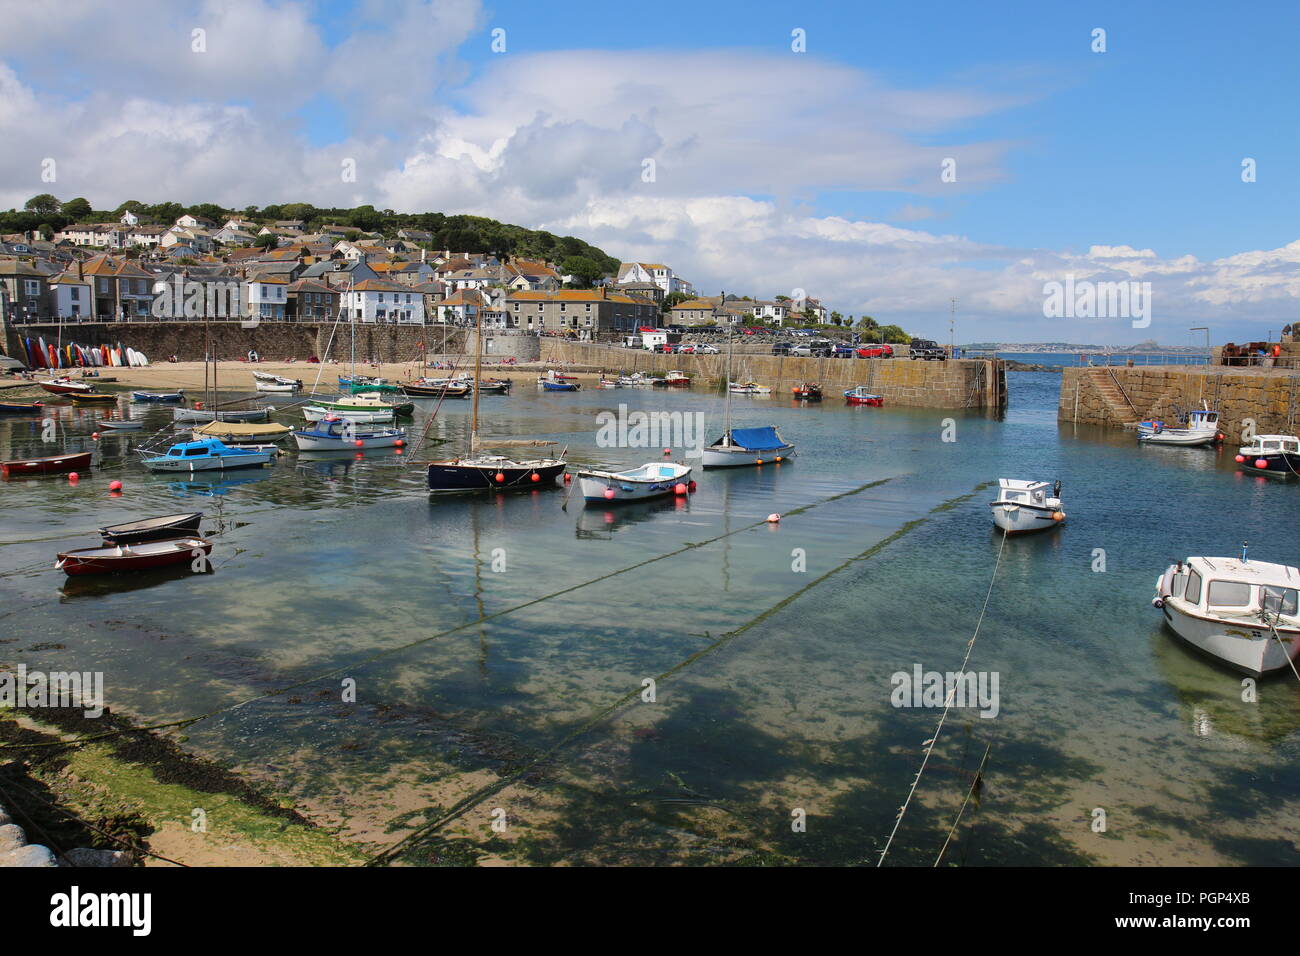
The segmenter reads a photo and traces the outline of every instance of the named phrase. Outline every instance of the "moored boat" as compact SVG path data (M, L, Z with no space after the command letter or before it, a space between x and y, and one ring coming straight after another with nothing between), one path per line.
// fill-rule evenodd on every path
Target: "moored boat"
M805 382L793 386L791 390L793 397L798 400L807 401L821 401L823 397L822 389L819 384Z
M1192 410L1188 415L1186 425L1182 427L1167 427L1164 422L1151 420L1140 422L1137 429L1139 442L1190 447L1208 445L1222 440L1224 436L1219 430L1219 416L1217 412L1208 409Z
M102 407L116 404L118 395L106 393L76 393L67 395L74 406L83 407Z
M751 381L741 383L733 382L729 382L729 391L732 394L749 395L766 395L771 393L771 387L759 384Z
M142 430L144 426L143 422L134 420L124 419L104 419L97 423L96 427L102 431L135 431Z
M7 414L29 414L41 412L45 407L43 403L39 402L28 403L14 402L0 402L0 413Z
M1257 677L1292 665L1300 653L1300 615L1297 600L1300 589L1300 569L1286 565L1248 560L1244 546L1242 557L1190 557L1169 566L1156 583L1152 605L1161 610L1169 627L1188 644L1244 673Z
M1256 435L1250 444L1240 447L1235 459L1241 468L1250 472L1283 480L1293 480L1300 477L1300 437L1285 435Z
M727 430L722 437L702 450L702 464L703 468L730 467L779 463L795 456L795 446L782 438L774 426L741 429L733 428Z
M265 407L230 409L197 408L173 408L173 421L178 422L201 423L214 421L231 422L260 422L269 420L272 409Z
M228 445L253 444L278 441L288 436L293 430L290 426L273 423L245 423L211 422L199 426L191 430L191 434L195 440L215 438Z
M93 391L93 386L64 377L42 381L39 384L42 389L53 394L61 395L84 394Z
M92 466L93 452L83 452L63 455L37 458L9 460L0 462L0 477L7 479L14 477L67 473Z
M197 567L207 568L206 556L211 553L212 543L195 535L145 542L135 545L118 544L94 548L80 549L59 553L55 567L70 575L116 573L126 571L142 571L204 559Z
M132 399L137 402L158 403L173 403L183 401L184 397L183 390L178 390L174 392L163 392L131 391Z
M292 431L293 437L299 449L305 451L324 451L351 450L357 448L377 448L401 446L405 441L406 433L404 428L368 428L342 419L322 420L315 428Z
M1061 524L1066 518L1061 505L1059 480L1052 485L1045 481L1030 481L1011 479L999 479L999 495L990 504L993 520L996 526L1008 534L1045 530Z
M664 377L665 384L670 387L689 387L691 383L690 377L680 370L671 370L666 373Z
M367 410L355 409L339 409L315 405L307 405L302 408L304 418L309 422L318 422L331 417L341 418L358 423L383 423L392 422L395 416L392 408Z
M430 398L468 398L471 391L470 385L461 384L431 385L413 383L401 385L401 390L407 397Z
M98 532L106 543L117 544L131 544L198 534L204 512L190 512L149 518L102 527Z
M868 392L865 386L857 386L842 393L849 405L882 406L884 401L883 396Z
M544 390L553 391L575 392L580 390L580 384L572 381L560 381L542 380L541 384Z
M576 473L583 496L587 501L612 503L642 500L671 494L684 495L690 491L690 477L692 469L686 465L670 462L651 462L634 469L622 472L613 472L594 470L581 470Z
M268 463L277 453L275 449L230 447L217 439L208 438L201 440L172 445L164 455L145 458L142 463L152 471L167 472L187 472L231 469L245 467L259 467Z

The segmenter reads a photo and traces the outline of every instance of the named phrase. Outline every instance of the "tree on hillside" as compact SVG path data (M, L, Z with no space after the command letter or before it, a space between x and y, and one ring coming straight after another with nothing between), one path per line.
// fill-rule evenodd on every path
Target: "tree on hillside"
M584 288L590 287L597 280L603 276L604 271L598 263L591 259L584 256L570 256L563 261L560 270L562 274L572 276L575 284Z
M64 216L73 222L80 222L88 219L93 211L91 204L85 198L79 197L63 203L61 210Z
M664 314L668 314L674 306L686 301L690 301L692 297L680 292L674 292L665 297L661 306L661 309Z
M185 213L185 208L176 202L162 202L156 204L143 206L137 213L157 222L169 224L173 223Z
M227 218L225 209L218 205L211 203L201 203L188 207L186 212L190 215L211 220L215 222L223 221Z
M281 206L282 220L301 220L306 223L316 219L318 215L317 209L309 203L291 203Z
M857 328L866 331L873 330L879 327L875 319L870 316L864 315L857 321Z
M279 238L273 233L266 233L257 236L252 243L253 247L261 249L272 249L278 246Z
M370 232L379 229L383 223L382 216L370 205L362 205L352 210L349 220L349 224L362 231Z
M47 193L34 196L25 203L24 210L43 216L55 215L60 212L61 204L55 196Z

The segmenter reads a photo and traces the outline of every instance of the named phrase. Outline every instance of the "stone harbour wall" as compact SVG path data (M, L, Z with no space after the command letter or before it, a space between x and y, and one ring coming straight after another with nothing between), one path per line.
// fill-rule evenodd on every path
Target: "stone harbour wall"
M737 354L733 356L732 380L752 380L784 393L800 382L820 383L828 399L859 384L885 397L887 404L937 408L988 408L1005 404L1005 372L1000 361L970 359L933 361L902 359L846 359ZM726 374L727 354L707 355L658 354L643 350L543 338L541 342L541 362L558 366L581 366L611 372L665 372L679 369L701 383L720 386Z
M153 364L164 362L173 354L181 361L202 361L206 352L206 332L202 322L158 322L92 323L20 326L6 331L6 353L23 361L27 360L20 339L44 337L48 345L60 340L84 346L121 344L144 353ZM342 323L261 322L256 328L244 329L239 324L222 322L209 325L213 349L221 361L243 360L251 349L264 361L304 360L314 355L323 359L326 355L345 363L352 357L353 325ZM419 360L422 348L429 353L463 354L467 338L465 330L413 325L355 324L356 361L406 362Z
M1218 366L1151 366L1145 367L1113 367L1114 377L1141 419L1175 420L1176 406L1184 411L1201 407L1203 401L1221 413L1221 430L1235 442L1250 420L1256 432L1294 434L1300 425L1300 370L1280 368L1237 368ZM1058 410L1058 421L1111 426L1122 424L1113 404L1094 380L1106 372L1087 368L1067 368L1063 370Z

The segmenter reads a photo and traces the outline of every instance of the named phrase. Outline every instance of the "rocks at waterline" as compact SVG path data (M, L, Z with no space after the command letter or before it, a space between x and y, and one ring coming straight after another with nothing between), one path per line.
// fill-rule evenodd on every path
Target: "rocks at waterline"
M4 807L0 805L0 867L52 867L56 866L101 867L124 866L131 864L129 855L121 851L80 848L68 851L61 859L57 859L50 849L41 845L28 843L26 834L22 827L14 823Z

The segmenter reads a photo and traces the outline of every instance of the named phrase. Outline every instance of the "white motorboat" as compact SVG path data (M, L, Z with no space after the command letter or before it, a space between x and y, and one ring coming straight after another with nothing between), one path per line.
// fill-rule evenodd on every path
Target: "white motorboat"
M1243 469L1255 473L1285 480L1300 478L1300 437L1284 435L1256 435L1250 444L1239 448L1235 460Z
M407 434L403 428L370 428L347 420L335 418L321 421L315 428L294 431L293 436L299 449L305 451L330 451L401 446Z
M1052 485L1044 481L1025 481L1013 479L999 479L999 495L990 505L994 524L1008 534L1045 530L1061 524L1065 519L1060 500L1060 481Z
M1206 409L1190 411L1185 427L1168 427L1161 421L1141 421L1138 426L1138 441L1144 443L1183 446L1203 446L1222 440L1222 435L1219 429L1219 412Z
M303 408L304 418L309 422L319 422L331 417L344 419L356 423L388 423L394 420L394 409L390 406L383 408L335 408L318 405L308 405Z
M751 382L740 383L732 382L729 385L729 390L732 394L753 395L769 395L772 391L771 387Z
M702 464L703 468L730 467L779 463L795 456L795 446L785 441L773 425L754 428L740 429L730 428L714 443L702 449Z
M1245 673L1255 676L1288 667L1300 654L1300 610L1297 606L1300 570L1292 566L1247 560L1245 547L1241 557L1190 557L1171 566L1157 580L1153 605L1161 610L1169 627L1187 643Z
M623 472L612 472L592 470L579 470L577 474L583 496L588 501L620 502L642 500L670 494L685 495L690 489L690 477L692 469L688 466L671 462L652 462L635 469Z
M255 389L260 392L273 393L292 393L304 387L302 381L262 372L254 372L255 382Z

